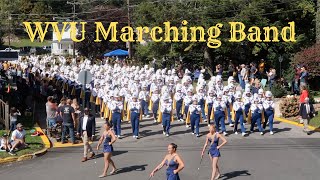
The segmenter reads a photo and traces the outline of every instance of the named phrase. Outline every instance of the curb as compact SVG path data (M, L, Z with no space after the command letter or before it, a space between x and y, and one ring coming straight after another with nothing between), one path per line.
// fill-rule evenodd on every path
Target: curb
M60 142L52 143L49 138L39 126L40 125L36 124L35 129L40 132L44 134L45 135L40 136L43 142L44 146L46 149L53 148L58 148L75 147L79 147L84 145L83 143L75 144L67 143L63 144ZM92 144L91 140L89 143L90 144Z
M63 144L60 142L52 143L49 138L39 126L40 125L36 124L35 129L40 132L44 134L45 135L40 136L43 142L45 148L49 149L50 148L58 148L75 147L79 147L84 145L83 143L75 144L67 143ZM94 143L90 141L89 144L90 144Z
M13 162L17 162L27 160L33 159L33 158L42 156L42 155L46 154L47 150L47 148L43 148L43 149L32 154L28 154L22 155L19 157L9 157L2 159L0 159L0 164L10 163Z
M293 125L300 127L303 127L303 124L302 124L292 121L279 117L275 117L274 119L278 121ZM320 128L317 128L309 125L308 128L313 131L318 132L320 132Z
M34 155L34 157L39 157L45 154L46 154L46 153L48 149L49 148L45 148L41 150L36 152L32 155Z
M22 155L19 157L9 157L2 159L0 159L0 164L4 164L9 163L23 161L33 159L33 158L42 156L42 155L46 154L48 149L47 148L43 148L43 149L32 154L26 154Z
M37 123L35 128L37 132L38 131L42 133L44 135L40 136L40 137L43 142L44 146L44 147L48 149L52 147L51 143L49 139L45 133L43 131L38 125Z
M18 159L18 157L6 157L8 158L0 159L0 164L8 163L12 162L16 162Z
M58 143L53 143L53 148L59 148L74 147L79 147L85 145L83 143L75 144L67 143L63 144L60 142L56 142ZM90 144L94 143L90 141L89 144Z

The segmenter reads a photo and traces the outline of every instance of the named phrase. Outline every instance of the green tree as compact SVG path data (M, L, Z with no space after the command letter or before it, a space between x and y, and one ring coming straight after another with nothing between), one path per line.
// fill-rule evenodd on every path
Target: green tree
M223 23L222 32L218 39L222 41L222 46L217 49L211 49L207 47L206 43L159 43L143 48L140 44L136 44L136 56L139 58L143 56L150 59L153 55L162 56L167 56L168 53L181 55L185 57L196 57L195 62L203 63L203 52L207 52L209 58L206 62L207 66L212 67L218 63L225 64L227 59L232 59L237 64L258 61L262 58L267 60L268 64L278 68L278 59L280 55L284 56L284 60L283 65L287 68L292 56L302 48L307 47L313 44L315 39L315 5L313 0L285 0L281 1L267 0L196 0L184 1L171 1L143 2L133 9L134 26L146 26L150 27L161 24L166 21L171 21L173 25L179 26L183 18L189 22L188 26L202 26L207 28L218 23ZM286 43L282 42L276 43L255 43L245 40L240 43L234 43L228 42L230 35L230 26L227 22L234 21L243 22L246 26L246 33L249 26L257 26L261 28L267 26L272 26L281 27L288 26L288 22L295 21L296 25L296 43ZM200 54L200 56L194 56L194 54ZM156 55L153 51L157 51ZM184 51L187 46L187 51ZM189 61L189 58L184 59Z
M36 2L33 7L31 12L35 14L42 14L51 13L50 7L44 2ZM42 22L49 20L49 21L53 20L47 17L49 16L41 15L37 15L32 18L39 20L37 21L44 21Z
M113 43L108 41L111 39L103 40L100 42L94 42L94 41L96 38L95 32L96 28L94 24L88 24L88 26L86 26L86 29L85 40L76 44L76 48L78 51L80 55L93 59L97 58L101 58L105 52L112 51L112 50L120 48L125 48L125 43Z
M2 39L4 34L2 30L0 28L0 49L3 49L3 43L4 45L3 39ZM0 25L1 27L1 23Z
M110 22L118 22L117 31L120 32L121 28L127 25L126 12L121 8L115 11L109 9L115 9L118 7L111 5L104 5L106 6L94 7L88 11L93 13L87 13L82 15L81 18L88 23L86 26L85 40L76 44L76 48L81 55L91 58L98 58L102 57L104 53L118 48L125 48L126 44L120 41L116 43L110 41L110 35L107 40L103 40L100 42L93 42L96 38L96 26L94 22L98 21L103 23L104 27L107 28ZM103 38L100 34L101 40ZM117 36L119 37L119 33Z

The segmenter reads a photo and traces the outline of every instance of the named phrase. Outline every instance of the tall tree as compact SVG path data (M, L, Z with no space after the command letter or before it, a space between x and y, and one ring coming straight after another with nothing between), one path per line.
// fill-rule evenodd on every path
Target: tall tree
M31 12L35 14L40 14L33 17L33 18L38 20L39 21L49 21L47 20L51 21L52 19L47 16L43 15L47 13L51 13L51 10L49 6L44 2L36 2L33 7Z
M100 42L95 42L96 36L96 26L94 22L102 22L106 30L111 22L118 22L117 31L120 32L121 28L127 25L127 18L126 13L124 8L119 8L113 5L106 5L104 6L93 7L87 11L91 13L85 13L78 17L80 18L88 23L86 26L85 40L76 44L76 48L81 55L91 58L95 58L103 56L104 53L118 48L125 48L126 44L120 41L116 43L110 41L110 35L107 40L103 40ZM100 39L104 38L100 33ZM119 34L116 35L119 37Z
M209 66L213 67L217 63L225 63L227 59L232 59L236 64L241 63L246 63L254 61L258 61L262 58L266 59L270 65L278 66L278 58L280 55L284 56L284 64L289 65L290 58L303 47L307 47L313 44L315 40L315 4L313 0L277 0L215 0L188 0L184 1L157 1L152 3L148 2L141 3L133 9L135 22L135 26L143 25L148 27L157 26L168 20L179 26L179 21L184 19L189 22L188 27L193 26L202 26L206 28L213 26L217 23L223 23L221 35L217 38L222 41L222 46L217 49L211 49L207 47L206 43L158 43L143 48L141 44L136 44L137 56L151 59L150 55L154 55L154 48L158 53L155 55L162 56L166 56L169 54L180 54L187 57L197 57L196 62L203 62L203 56L193 56L193 54L204 54L205 51L209 56ZM288 26L288 22L295 21L296 25L296 43L286 43L282 42L276 43L255 43L245 40L239 43L232 43L228 41L230 38L230 21L243 22L247 27L245 30L247 34L248 27L257 26L261 28L267 26L277 26L281 32L281 27ZM158 51L158 49L166 49L163 51ZM186 46L188 51L184 51ZM162 48L164 47L174 47L172 48ZM262 38L264 38L263 31Z
M3 49L3 43L4 45L3 39L2 39L4 34L2 30L3 29L0 29L0 49ZM1 27L1 23L0 26Z
M317 8L316 23L316 36L317 44L320 44L320 0L317 0Z

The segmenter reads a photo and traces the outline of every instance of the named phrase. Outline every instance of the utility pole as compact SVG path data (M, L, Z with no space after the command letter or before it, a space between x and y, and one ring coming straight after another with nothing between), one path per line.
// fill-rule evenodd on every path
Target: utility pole
M76 12L76 5L80 5L84 3L77 3L75 2L77 1L73 0L73 2L71 2L67 1L67 4L73 5L72 9L73 17L73 22L75 22ZM73 40L73 58L75 58L75 43Z
M128 26L131 27L130 14L130 0L127 0L127 9L128 13L127 11L128 15L127 13L128 19ZM132 49L131 44L128 40L127 44L128 42L128 51L129 57L131 60L132 56Z
M9 37L8 41L9 45L9 48L11 48L11 15L12 14L8 13L8 27L9 29L8 30L9 34L8 32L9 36L7 37Z
M320 42L320 0L317 0L317 6L316 4L317 9L316 14L316 42L319 46Z
M282 77L281 74L282 76L282 71L281 64L283 60L283 56L281 54L278 59L280 64L280 78Z

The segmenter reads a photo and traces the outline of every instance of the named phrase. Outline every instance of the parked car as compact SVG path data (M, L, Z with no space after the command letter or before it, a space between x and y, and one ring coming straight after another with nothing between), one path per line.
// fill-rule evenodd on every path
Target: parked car
M51 52L51 46L44 46L43 49Z

